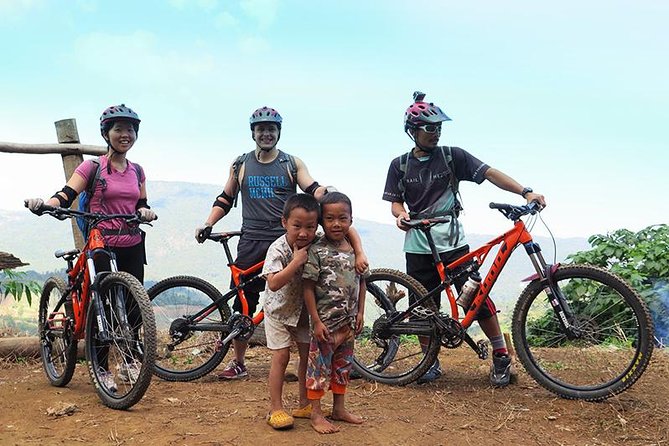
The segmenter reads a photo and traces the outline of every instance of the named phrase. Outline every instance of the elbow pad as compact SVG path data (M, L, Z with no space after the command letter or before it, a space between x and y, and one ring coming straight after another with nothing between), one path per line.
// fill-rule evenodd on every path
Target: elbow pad
M320 186L318 182L316 181L315 181L305 189L304 192L308 194L313 196L315 192Z
M150 209L150 207L147 202L147 198L140 198L137 203L136 206L136 210L143 208Z
M65 208L69 208L72 204L78 195L76 191L69 186L65 185L62 190L55 193L52 197L58 199L61 207ZM65 194L67 198L66 199L62 197L61 193Z
M213 204L213 206L222 208L225 212L227 214L228 214L230 210L235 199L229 195L224 191L216 198L216 199ZM228 203L226 203L220 200L220 199L224 199L228 201Z

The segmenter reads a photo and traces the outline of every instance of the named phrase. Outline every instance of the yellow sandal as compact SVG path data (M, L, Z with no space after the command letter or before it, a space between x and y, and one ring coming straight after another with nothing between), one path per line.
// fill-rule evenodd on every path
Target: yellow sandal
M292 412L292 416L295 418L311 418L312 408L311 404L307 404L307 405L301 408L293 409ZM327 417L331 415L331 409L322 409L323 415Z
M292 428L294 424L294 420L293 417L283 410L277 410L272 412L267 415L267 423L273 428L279 430Z

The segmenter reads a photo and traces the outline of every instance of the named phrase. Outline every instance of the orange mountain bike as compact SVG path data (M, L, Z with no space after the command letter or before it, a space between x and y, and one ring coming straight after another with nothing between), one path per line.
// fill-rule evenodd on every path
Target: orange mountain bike
M132 225L142 223L136 214L99 214L43 205L36 213L40 215L44 213L59 219L82 217L91 227L84 250L56 251L55 256L67 262L67 283L57 276L49 277L44 284L40 300L38 320L41 356L44 369L48 379L53 386L62 387L69 383L75 370L78 340L84 339L89 372L97 393L103 404L114 409L127 409L139 401L149 386L152 374L155 350L155 324L147 293L142 285L134 276L117 270L115 254L106 247L101 230L96 227L101 222L114 219L122 219ZM111 271L96 271L95 260L108 259Z
M249 309L245 293L246 288L262 279L260 275L264 262L260 262L246 269L241 269L234 264L232 254L228 243L231 238L242 236L240 231L220 233L209 233L206 239L221 243L225 251L234 286L224 295L214 286L201 278L190 276L175 276L160 281L148 290L157 330L157 355L154 372L157 376L170 381L189 381L200 378L215 369L223 360L233 339L248 340L264 317L262 309L254 316L249 314ZM242 305L242 313L232 313L227 301L238 296Z
M422 376L436 360L441 347L455 348L466 342L482 360L487 357L488 347L485 341L475 342L467 332L514 249L522 245L537 273L525 280L530 282L518 299L512 318L513 343L518 356L525 369L540 385L562 397L598 401L622 392L636 382L648 365L653 349L653 325L647 306L637 293L619 277L595 266L547 264L538 245L533 239L521 217L529 214L532 220L541 209L537 203L520 206L490 203L490 207L499 211L514 222L514 228L447 265L442 264L430 232L433 224L450 222L450 217L405 221L411 229L425 232L442 284L429 292L417 281L403 272L390 269L374 269L367 281L367 327L357 339L354 361L355 368L365 378L392 385L407 385ZM481 280L473 300L462 316L452 286L456 279L475 276L493 248L498 245L499 249L491 258L491 264L486 276ZM442 314L433 301L442 291L446 291L448 312Z

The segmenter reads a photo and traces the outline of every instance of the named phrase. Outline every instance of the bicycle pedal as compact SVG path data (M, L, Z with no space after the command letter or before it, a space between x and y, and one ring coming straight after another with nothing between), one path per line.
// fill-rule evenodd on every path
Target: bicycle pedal
M64 312L55 312L50 314L49 318L47 320L47 324L48 328L53 330L58 329L64 329L67 318Z
M477 343L477 353L479 358L483 360L487 359L489 355L489 346L487 341L483 340L479 340Z

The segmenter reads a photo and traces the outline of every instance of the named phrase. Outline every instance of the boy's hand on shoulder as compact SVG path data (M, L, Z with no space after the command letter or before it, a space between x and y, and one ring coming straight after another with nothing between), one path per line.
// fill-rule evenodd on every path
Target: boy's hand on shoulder
M367 270L369 266L368 259L365 253L363 252L361 253L356 253L355 260L355 267L356 271L358 274L362 274Z

